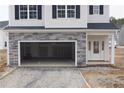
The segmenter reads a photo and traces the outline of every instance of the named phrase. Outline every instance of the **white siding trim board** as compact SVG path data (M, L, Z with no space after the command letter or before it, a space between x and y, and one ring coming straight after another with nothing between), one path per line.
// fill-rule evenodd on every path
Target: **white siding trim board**
M86 32L86 65L88 62L88 52L87 54L88 50L88 45L87 47L88 41L88 34Z
M7 40L7 66L11 65L10 64L9 57L9 33L7 33L7 37L8 35Z

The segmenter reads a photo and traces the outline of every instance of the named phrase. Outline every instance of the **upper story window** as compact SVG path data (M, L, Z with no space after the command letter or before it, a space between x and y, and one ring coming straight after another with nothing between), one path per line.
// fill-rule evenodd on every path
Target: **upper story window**
M20 19L27 19L28 17L28 10L27 5L20 5Z
M98 5L94 5L93 8L93 14L99 14L100 10L100 6Z
M56 13L55 11L57 18L76 18L76 9L76 5L57 5L56 9L55 7L56 11ZM79 13L79 15L81 14L79 12L80 12L80 8L79 10L77 13Z
M37 13L38 15L37 10L37 6L35 5L29 5L29 18L32 19L37 19Z
M35 5L28 5L30 6L26 5L20 5L20 19L37 19L37 6Z
M104 13L104 6L102 5L90 5L89 8L89 14L91 15L95 14L100 15L98 14L103 15Z
M15 5L15 18L16 20L23 19L42 19L42 5Z
M60 18L65 18L65 5L58 5L57 8L57 17Z
M68 5L67 8L67 18L75 18L76 16L76 9L75 5Z

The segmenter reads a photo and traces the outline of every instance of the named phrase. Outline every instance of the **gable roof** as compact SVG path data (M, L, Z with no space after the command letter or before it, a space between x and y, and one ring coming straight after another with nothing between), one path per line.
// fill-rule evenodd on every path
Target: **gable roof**
M8 25L8 21L0 21L0 29L1 29Z

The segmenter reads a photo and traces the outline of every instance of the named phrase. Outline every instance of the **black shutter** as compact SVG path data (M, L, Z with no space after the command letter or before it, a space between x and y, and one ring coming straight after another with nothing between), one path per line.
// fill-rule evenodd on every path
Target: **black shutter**
M38 5L38 19L42 19L42 5Z
M15 20L19 20L19 5L15 5Z
M89 14L92 15L93 13L93 5L90 5L89 8Z
M100 13L101 15L105 12L104 11L103 5L100 5Z
M80 18L80 5L76 5L76 18Z
M56 17L56 5L52 5L52 18L55 19Z

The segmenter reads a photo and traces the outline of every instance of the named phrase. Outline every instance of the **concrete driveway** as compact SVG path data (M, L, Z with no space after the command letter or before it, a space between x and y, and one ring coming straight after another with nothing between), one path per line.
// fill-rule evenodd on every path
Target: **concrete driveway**
M7 76L0 80L0 87L3 88L1 87L5 88L3 87L10 88L10 87L17 88L41 88L39 87L46 88L76 88L87 87L78 69L79 68L50 68L30 67L26 68L22 67L24 68L19 68L17 69L13 72Z

